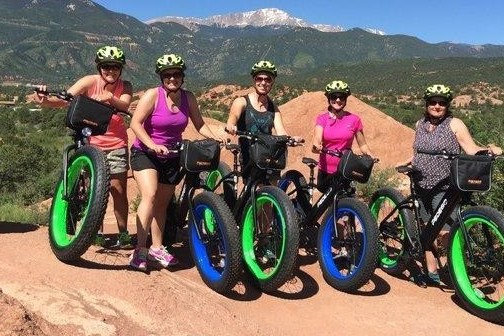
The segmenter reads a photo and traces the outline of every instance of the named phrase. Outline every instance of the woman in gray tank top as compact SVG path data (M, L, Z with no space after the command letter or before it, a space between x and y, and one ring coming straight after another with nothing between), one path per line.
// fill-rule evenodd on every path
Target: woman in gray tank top
M449 153L459 153L462 149L466 154L473 155L480 151L489 151L494 154L501 155L503 150L492 143L485 147L477 146L463 121L451 115L450 106L453 96L452 92L449 87L441 84L435 84L427 88L424 94L425 106L424 117L416 123L416 130L413 148L414 152L413 157L403 164L411 164L421 171L422 178L415 187L421 199L420 211L422 219L426 222L437 207L449 185L450 169L450 162L442 158L424 153L444 150ZM437 285L440 283L436 260L431 252L427 250L426 255L428 273L424 280L425 282Z

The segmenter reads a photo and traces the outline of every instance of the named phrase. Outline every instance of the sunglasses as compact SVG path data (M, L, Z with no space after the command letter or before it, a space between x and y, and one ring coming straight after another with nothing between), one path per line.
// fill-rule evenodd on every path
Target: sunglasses
M108 71L113 70L117 71L121 70L122 67L116 64L104 64L99 67L102 69Z
M343 94L334 94L329 96L329 99L335 101L333 100L341 99L339 100L343 101L347 99L347 96Z
M436 106L437 104L442 107L444 107L448 106L448 102L444 100L429 100L427 104L429 105L427 106Z
M161 74L161 78L164 79L169 79L173 78L176 79L180 79L184 76L182 72L176 71L178 72L166 72Z
M258 83L264 82L269 84L272 83L273 79L269 76L257 76L255 77L254 78L255 82Z

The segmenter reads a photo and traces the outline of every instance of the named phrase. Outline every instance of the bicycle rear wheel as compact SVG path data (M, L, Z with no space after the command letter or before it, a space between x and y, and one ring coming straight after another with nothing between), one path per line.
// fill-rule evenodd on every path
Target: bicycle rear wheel
M406 233L407 227L414 228L413 212L405 207L392 212L396 206L405 199L397 190L390 188L385 188L377 191L373 195L369 207L372 215L376 219L379 230L379 247L378 260L380 268L385 272L392 275L399 275L407 268L407 261L405 257L405 252L408 247Z
M318 237L318 259L325 280L333 287L339 290L349 292L355 291L368 282L374 273L377 264L378 242L378 230L367 206L359 200L351 198L345 198L338 201L336 210L332 205L323 218Z
M463 224L457 223L452 228L450 232L448 251L448 258L450 275L455 288L456 295L460 298L467 310L483 319L500 324L504 324L504 216L493 208L482 206L467 208L462 214ZM461 225L463 225L467 233L467 240L462 231Z
M294 208L287 196L281 189L273 186L263 186L257 190L255 199L248 201L243 212L241 234L243 255L246 266L259 288L265 291L272 291L277 289L293 276L294 269L296 265L299 241L299 228ZM253 215L253 202L255 202L256 216Z
M189 222L189 240L191 253L199 273L205 283L216 292L220 293L224 293L230 290L237 282L242 269L241 264L241 251L238 227L228 207L222 198L208 191L204 191L193 198L193 211L190 215Z
M60 261L71 261L80 257L90 246L99 228L103 221L107 205L110 185L110 177L109 170L104 153L98 148L91 146L82 146L71 156L66 173L67 177L67 198L64 197L63 178L58 182L51 206L49 222L49 239L52 251Z

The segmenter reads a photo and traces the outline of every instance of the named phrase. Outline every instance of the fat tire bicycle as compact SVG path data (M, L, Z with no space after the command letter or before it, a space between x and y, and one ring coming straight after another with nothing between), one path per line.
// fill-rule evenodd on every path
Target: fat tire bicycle
M478 206L472 199L473 192L462 191L452 182L429 220L425 223L421 220L419 197L415 187L421 176L420 171L413 166L398 166L397 171L408 176L410 183L410 194L406 197L393 188L384 188L375 192L369 204L372 213L378 221L380 239L379 266L384 272L396 276L402 275L407 268L412 274L420 272L417 261L426 266L425 251L432 251L441 270L442 265L439 251L435 243L445 224L450 224L450 216L454 211L457 219L451 226L448 239L447 262L449 273L457 296L468 311L481 318L499 324L504 324L504 216L495 209L488 206ZM423 153L433 155L449 160L455 159L460 155L441 152ZM418 284L425 287L425 283Z
M259 167L251 160L247 165L243 166L239 163L240 145L227 143L224 147L233 154L233 169L221 161L217 170L209 172L206 178L207 185L224 199L232 211L234 217L240 228L241 242L244 263L249 274L257 287L266 292L270 292L276 290L292 278L296 266L299 241L299 229L294 207L283 191L276 186L271 184L271 176L279 170ZM286 146L293 146L297 144L295 140L288 136L272 136L286 150ZM250 140L253 143L260 140L260 136L249 132L237 131L236 136ZM239 179L244 174L249 175L240 193L238 189Z
M167 219L165 223L163 238L163 245L170 246L176 241L176 232L187 225L190 251L200 276L207 286L219 293L225 293L235 286L242 272L239 232L233 216L229 208L222 198L215 194L207 186L205 178L207 172L191 172L182 168L180 179L182 184L179 194L172 197L167 210ZM173 145L169 149L170 153L179 153L183 150L184 142ZM202 188L201 192L195 192Z
M76 260L85 253L92 243L103 221L108 201L110 185L110 172L104 152L97 147L90 145L89 138L93 134L94 124L91 119L89 127L66 125L72 129L71 135L73 142L64 148L62 156L62 174L56 185L55 191L52 199L49 218L49 239L52 252L61 261L68 262ZM65 91L35 91L50 96L54 96L71 103L80 96L74 97ZM80 97L89 103L102 108L109 109L116 113L128 114L128 112L120 111L84 96ZM72 109L72 103L67 111L67 121ZM108 125L108 121L105 122L105 130Z
M298 170L289 170L282 174L277 186L285 191L295 208L300 224L301 246L317 254L319 264L326 282L333 287L341 291L352 292L356 291L369 281L375 270L378 250L378 231L375 222L366 204L355 198L355 188L350 185L350 181L338 173L332 175L327 189L313 204L313 196L316 186L314 174L314 170L318 162L311 158L303 157L302 162L310 168L309 182ZM339 151L322 148L322 152L339 157L343 154ZM322 217L321 224L317 221ZM312 249L316 244L316 250Z

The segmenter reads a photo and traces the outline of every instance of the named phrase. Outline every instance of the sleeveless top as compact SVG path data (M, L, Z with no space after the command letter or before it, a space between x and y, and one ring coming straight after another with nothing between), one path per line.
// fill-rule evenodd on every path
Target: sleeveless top
M189 117L189 105L187 96L185 90L181 89L181 103L179 108L180 112L175 112L168 107L166 100L167 93L163 87L159 85L157 99L153 111L144 121L143 126L146 132L151 138L155 144L162 145L170 145L182 141L182 134L187 126ZM146 151L148 148L137 138L132 147Z
M110 121L107 131L104 135L91 136L90 141L91 144L96 146L103 150L107 151L127 147L128 143L127 128L121 115L117 114L113 114ZM105 88L106 82L102 79L100 75L92 75L96 78L94 85L88 89L85 95L89 97L102 94L106 91ZM119 98L123 94L124 86L124 82L118 78L116 88L112 93L114 97Z
M449 116L443 120L440 124L435 127L433 131L429 131L430 122L425 118L419 121L415 135L414 146L414 155L412 164L422 172L422 178L418 184L421 188L427 189L431 189L435 187L443 190L448 189L450 172L450 161L433 155L419 153L419 151L440 151L444 150L450 153L460 153L461 148L455 135L449 126L453 117Z
M251 103L248 94L242 97L244 97L246 101L246 106L237 123L237 130L244 131L248 131L254 134L272 134L272 129L274 125L275 109L273 102L268 97L268 103L267 110L263 112L256 110ZM249 156L250 141L245 138L239 138L239 142L241 149L242 162L245 166L248 163L250 155Z

